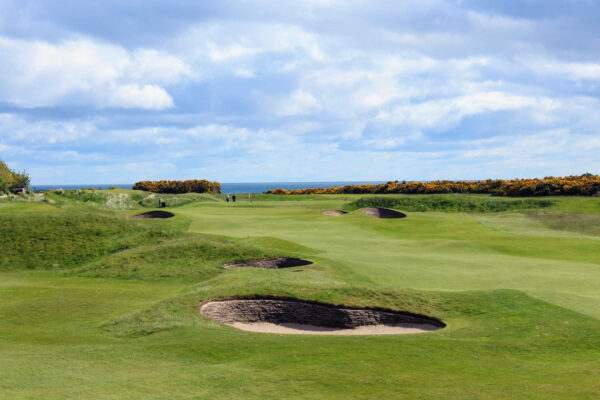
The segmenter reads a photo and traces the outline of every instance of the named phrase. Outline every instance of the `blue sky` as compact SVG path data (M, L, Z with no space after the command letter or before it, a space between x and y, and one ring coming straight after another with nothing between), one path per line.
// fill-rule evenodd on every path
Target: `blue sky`
M14 168L28 170L36 184L125 183L145 179L206 178L223 182L513 178L600 172L600 2L593 0L520 0L508 1L476 0L361 1L345 0L267 1L107 0L100 2L73 0L54 1L4 0L0 2L0 158Z

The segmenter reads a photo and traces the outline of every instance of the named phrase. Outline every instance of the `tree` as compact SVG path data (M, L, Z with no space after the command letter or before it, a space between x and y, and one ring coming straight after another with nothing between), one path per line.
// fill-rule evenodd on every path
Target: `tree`
M17 172L12 170L8 167L6 163L0 160L0 192L10 192L13 188L21 186L28 190L31 178L26 171L21 171Z

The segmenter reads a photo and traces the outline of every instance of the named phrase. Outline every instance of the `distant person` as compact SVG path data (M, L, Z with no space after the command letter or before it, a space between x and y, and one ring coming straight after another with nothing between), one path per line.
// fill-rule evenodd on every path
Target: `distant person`
M229 202L230 201L230 197L228 193L226 196L226 202Z
M236 200L236 195L232 195L232 202L235 202Z

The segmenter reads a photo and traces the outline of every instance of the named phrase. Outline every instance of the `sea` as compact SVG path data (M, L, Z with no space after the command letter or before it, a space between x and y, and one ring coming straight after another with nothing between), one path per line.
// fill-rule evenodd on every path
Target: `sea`
M371 184L379 184L386 183L386 181L330 181L326 182L264 182L242 183L221 183L221 192L225 194L230 193L262 193L268 190L280 188L290 190L309 188L323 188L337 186ZM45 191L57 189L69 190L95 188L96 189L108 189L111 187L116 187L124 189L131 189L134 184L80 184L76 185L72 184L56 185L38 185L33 184L29 187L36 191Z

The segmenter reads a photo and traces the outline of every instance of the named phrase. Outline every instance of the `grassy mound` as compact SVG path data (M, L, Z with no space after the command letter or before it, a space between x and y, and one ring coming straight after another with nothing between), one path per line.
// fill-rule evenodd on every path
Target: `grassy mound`
M223 272L221 265L225 262L238 261L268 256L265 252L258 249L223 240L196 237L189 236L166 241L155 245L138 247L120 252L73 270L69 270L66 274L82 276L129 279L150 280L168 278L182 280L200 281L209 279Z
M125 219L89 213L66 214L62 213L50 214L22 214L0 215L0 224L3 228L0 232L0 270L67 268L72 268L119 251L149 243L156 243L183 235L181 234L144 226Z
M343 209L350 211L366 207L375 207L401 209L407 211L417 211L470 212L498 212L514 210L533 209L551 207L554 203L550 200L528 199L520 199L516 200L508 199L465 196L441 195L432 195L430 196L392 197L364 197L349 203Z
M579 233L583 234L600 236L600 215L596 214L570 213L533 213L528 216L552 229Z
M176 194L155 194L153 193L140 199L139 204L144 207L153 208L161 207L161 202L165 204L166 207L177 207L196 202L216 202L220 201L219 195L204 193Z
M141 199L141 195L133 196L130 193L102 190L82 189L77 191L73 190L57 190L46 192L44 196L44 200L60 208L80 208L121 209L132 209L136 207L136 199Z

